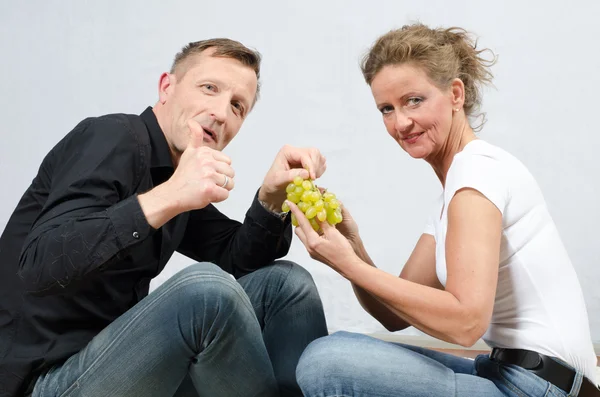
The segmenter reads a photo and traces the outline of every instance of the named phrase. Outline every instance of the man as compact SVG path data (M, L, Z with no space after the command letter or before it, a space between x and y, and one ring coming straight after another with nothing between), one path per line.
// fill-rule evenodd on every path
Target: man
M325 171L325 158L315 149L283 148L277 155L241 224L226 217L210 204L226 200L235 182L231 160L220 151L235 137L258 97L260 55L229 39L214 39L189 44L176 57L171 71L160 76L158 102L139 116L120 114L85 119L51 150L11 217L0 241L0 395L68 396L254 396L301 395L295 379L295 364L309 342L327 333L322 304L311 276L299 266L287 261L274 261L287 254L291 240L290 220L280 210L287 184L296 176L317 178ZM200 262L179 272L148 296L149 281L161 271L175 250Z

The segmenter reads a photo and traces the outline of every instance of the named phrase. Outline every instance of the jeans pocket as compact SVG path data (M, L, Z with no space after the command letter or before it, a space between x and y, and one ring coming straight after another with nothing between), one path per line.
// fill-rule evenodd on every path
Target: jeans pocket
M555 396L564 397L564 394L550 394L560 390L553 385L529 371L516 365L508 364L499 364L498 369L499 376L507 387L515 396L522 397L538 397Z

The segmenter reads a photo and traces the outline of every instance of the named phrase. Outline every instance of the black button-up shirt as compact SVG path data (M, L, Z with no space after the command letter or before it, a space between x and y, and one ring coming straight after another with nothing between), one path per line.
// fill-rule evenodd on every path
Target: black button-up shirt
M136 197L167 180L174 171L167 142L152 110L148 108L140 115L115 114L83 120L49 152L43 161L36 176L16 207L0 239L0 397L22 395L42 371L79 351L98 333L148 294L150 280L161 272L173 253L177 251L197 261L213 262L238 278L287 254L292 237L289 219L283 220L264 209L255 196L243 223L228 218L212 206L179 215L157 230L149 226Z

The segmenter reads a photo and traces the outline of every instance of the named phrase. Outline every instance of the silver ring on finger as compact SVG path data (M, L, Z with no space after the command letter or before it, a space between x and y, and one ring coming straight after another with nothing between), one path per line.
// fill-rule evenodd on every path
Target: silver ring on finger
M229 177L226 175L224 175L225 177L224 183L220 186L223 188L225 188L227 185L229 181Z

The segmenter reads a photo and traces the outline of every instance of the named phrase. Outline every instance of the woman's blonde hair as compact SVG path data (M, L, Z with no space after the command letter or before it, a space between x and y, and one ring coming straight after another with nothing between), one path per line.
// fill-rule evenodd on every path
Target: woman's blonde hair
M362 72L366 82L370 85L378 72L385 66L409 63L423 69L431 80L441 89L448 89L455 78L459 78L463 82L465 89L465 101L463 107L467 116L471 117L486 116L482 113L476 114L481 105L481 85L491 83L493 76L489 69L496 61L496 57L490 49L477 49L477 42L472 39L467 31L458 27L432 29L422 24L417 23L393 30L380 37L374 44L363 58L361 65ZM491 60L484 59L481 55L484 51L488 51L493 55Z

